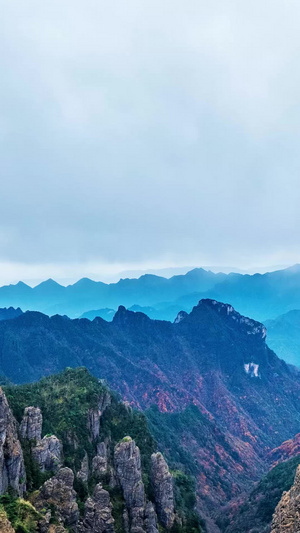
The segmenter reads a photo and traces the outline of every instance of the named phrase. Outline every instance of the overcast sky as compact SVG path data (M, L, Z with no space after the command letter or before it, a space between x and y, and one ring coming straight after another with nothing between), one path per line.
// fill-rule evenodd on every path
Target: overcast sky
M194 0L0 0L1 15L0 20L0 158L1 180L0 239L0 283L22 279L102 277L127 269L190 265L232 265L243 268L259 265L290 264L300 261L300 0Z

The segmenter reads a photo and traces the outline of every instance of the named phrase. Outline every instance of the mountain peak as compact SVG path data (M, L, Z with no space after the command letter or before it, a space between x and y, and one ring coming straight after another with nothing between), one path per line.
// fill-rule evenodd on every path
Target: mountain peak
M125 308L125 306L121 305L120 305L113 319L113 323L115 324L124 325L128 325L132 324L136 325L138 323L139 325L146 322L151 322L151 319L146 315L144 313L131 311Z
M192 317L196 317L199 321L199 314L202 314L202 310L207 310L208 309L214 313L216 313L227 320L229 320L231 324L242 326L243 329L247 335L255 335L262 338L264 340L266 336L266 329L264 325L252 319L242 315L235 310L231 304L223 303L213 299L201 299L198 303L193 309L189 316Z

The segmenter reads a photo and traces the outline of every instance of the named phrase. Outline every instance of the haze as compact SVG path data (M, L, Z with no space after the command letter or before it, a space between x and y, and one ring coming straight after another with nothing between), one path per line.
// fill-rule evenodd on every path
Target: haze
M120 271L193 265L234 265L242 269L300 262L299 208L300 194L299 166L300 90L300 3L296 1L160 1L44 0L1 0L0 41L1 48L0 71L0 151L2 180L0 219L0 283L24 279L40 279L51 276L60 279L92 275L105 278Z

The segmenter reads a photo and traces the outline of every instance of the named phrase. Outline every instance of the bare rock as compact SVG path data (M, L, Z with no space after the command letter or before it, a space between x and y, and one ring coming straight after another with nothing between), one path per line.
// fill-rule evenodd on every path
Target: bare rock
M8 488L10 486L20 495L22 495L25 489L26 476L25 472L22 448L18 439L17 428L16 422L9 407L5 395L0 386L0 494L3 494Z
M112 505L110 501L110 497L108 492L102 488L102 486L99 482L96 486L92 497L88 498L85 504L84 519L80 529L80 533L115 533L114 524L114 519L112 516Z
M37 444L32 450L32 454L34 459L39 465L41 471L51 471L55 472L60 468L62 461L62 442L54 435L46 436L41 440Z
M100 478L108 472L108 443L109 442L105 441L100 443L97 446L97 455L93 458L92 465L92 471L96 478Z
M20 434L23 439L31 440L35 440L37 441L41 440L42 430L42 414L40 408L30 406L25 408L23 418L19 428Z
M294 483L290 490L283 493L282 497L275 510L272 521L271 533L297 533L300 529L300 465L299 465L296 472Z
M152 502L148 502L146 506L145 513L145 525L146 533L159 533L157 522L157 518L155 510L153 505Z
M144 492L144 485L142 481L141 462L140 452L134 441L129 437L125 437L120 443L116 445L114 453L114 461L116 477L122 489L125 502L129 512L130 526L130 533L144 533L145 490Z
M81 463L81 467L79 471L77 473L77 478L81 480L82 482L87 483L89 478L89 462L87 453L85 452L84 458L83 459Z
M90 409L88 413L88 427L91 437L95 441L99 437L100 427L100 419L106 408L110 405L111 401L111 396L108 391L104 391L99 398L98 405L96 409Z
M73 488L74 475L71 469L67 468L63 468L58 471L58 473L44 483L34 501L37 510L45 509L51 512L51 516L53 519L53 510L55 517L61 526L73 528L77 526L79 515L78 506L76 502L76 493Z
M166 529L171 529L174 523L175 518L174 507L174 500L173 479L171 474L170 474L168 466L162 454L160 452L152 454L151 459L152 466L151 471L151 481L153 488L157 514L160 522Z

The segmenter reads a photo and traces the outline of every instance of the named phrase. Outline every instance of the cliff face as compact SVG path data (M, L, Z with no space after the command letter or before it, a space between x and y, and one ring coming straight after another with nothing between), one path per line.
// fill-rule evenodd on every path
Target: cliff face
M273 517L271 529L271 533L297 533L300 529L300 466L298 466L295 477L294 483L290 490L283 493L282 497L275 510Z
M160 527L169 532L178 517L178 533L188 533L190 529L188 515L181 509L177 517L174 503L173 480L163 456L154 452L156 445L148 430L145 418L120 402L83 368L76 371L68 370L62 375L46 380L41 384L8 388L7 393L15 412L21 415L19 431L22 436L21 441L26 451L26 465L29 475L26 489L32 504L25 502L35 515L30 527L31 533L64 533L68 530L78 533L158 533ZM4 392L1 400L6 415L5 435L13 433L20 457L22 452L20 443L17 439L17 424L10 410ZM4 505L11 511L11 500L3 499ZM14 495L13 506L22 501L17 498L20 490ZM57 434L43 436L46 427ZM128 433L129 429L140 444L141 449ZM196 524L195 533L202 532L200 524ZM24 403L31 399L31 407L24 407ZM14 529L15 523L6 525ZM12 516L20 518L16 511ZM50 478L43 482L44 475ZM58 411L52 407L56 404ZM143 479L147 480L146 488Z
M0 494L2 494L10 487L15 490L17 494L22 495L24 491L26 476L22 449L18 437L16 422L8 405L7 400L1 388L0 389Z

